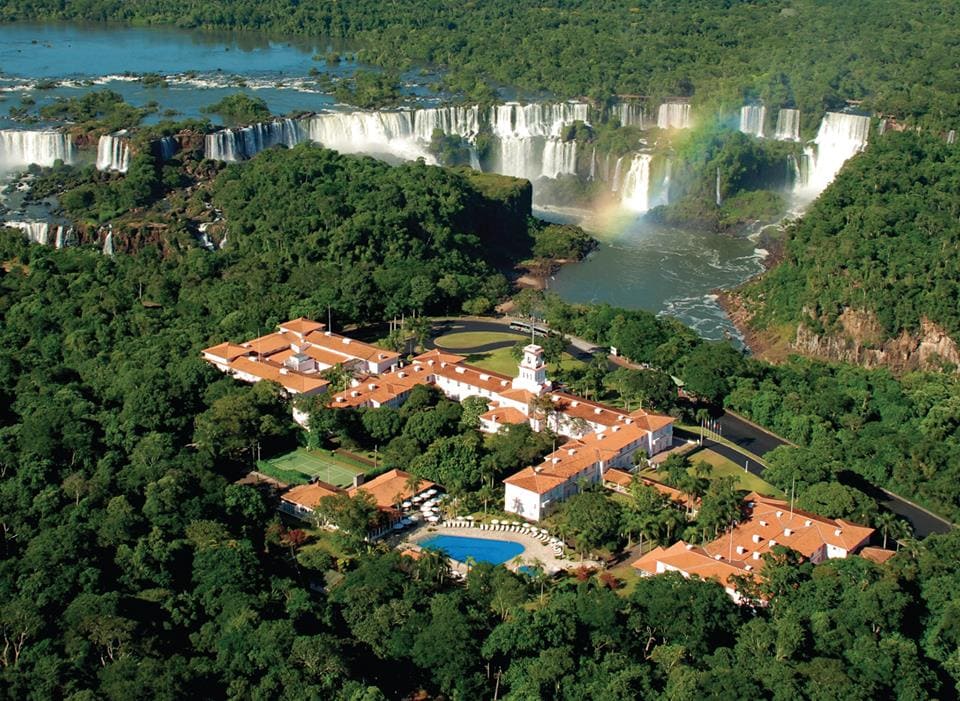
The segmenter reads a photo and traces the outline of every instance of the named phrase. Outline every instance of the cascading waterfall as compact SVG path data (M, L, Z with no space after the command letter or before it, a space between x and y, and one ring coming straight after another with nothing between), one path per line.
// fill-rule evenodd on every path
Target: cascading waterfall
M764 136L764 128L766 117L766 108L762 105L744 105L740 111L739 131L743 133L755 136L761 138Z
M489 119L492 131L495 136L503 138L560 137L565 127L576 121L589 122L589 107L588 103L570 102L562 103L534 103L523 105L516 103L509 103L492 107L490 111Z
M26 238L34 243L45 245L52 245L58 249L73 243L73 228L67 225L52 224L45 221L7 221L0 224L3 226L22 230Z
M716 205L718 207L722 206L721 185L721 174L719 166L716 172L716 185L715 189Z
M662 129L685 129L691 127L691 109L688 103L667 102L660 105L658 111L657 126Z
M372 112L326 113L307 118L303 123L306 138L329 148L345 153L383 154L406 160L423 158L430 163L436 162L427 149L432 133L432 126L422 141L417 139L414 128L415 119L413 111L396 111L392 112ZM435 119L423 118L421 124L437 123Z
M153 142L154 151L161 161L166 161L171 159L179 151L180 147L178 140L173 136L165 136Z
M870 125L870 118L866 116L828 112L824 116L812 146L807 146L804 150L803 163L800 168L800 177L794 192L803 199L811 199L817 196L830 184L845 162L866 147Z
M115 171L124 173L128 170L130 159L130 151L129 144L125 131L100 136L98 143L98 148L96 168L101 171Z
M112 256L114 255L114 248L113 241L112 230L108 230L104 239L102 251L103 255Z
M575 141L566 142L555 139L547 139L544 145L542 167L540 175L547 178L556 178L563 174L576 174L577 152L577 145Z
M72 163L74 151L73 146L67 134L56 131L36 131L0 130L0 170L23 168L32 164L48 167L52 166L58 160L68 163Z
M620 192L621 176L623 157L619 157L615 164L614 171L611 183L611 190L614 192Z
M596 147L594 146L591 153L590 167L588 179L592 181L596 179L596 168L597 164L596 151Z
M800 110L789 108L781 108L778 113L776 129L775 128L774 139L784 141L800 141L800 136L799 132L800 124Z
M633 126L645 129L645 113L642 105L638 103L619 103L612 108L613 114L619 121L621 126Z
M415 110L413 114L413 135L417 140L427 143L431 141L434 130L438 129L447 135L458 135L468 140L473 140L479 132L479 106L455 107L457 106Z
M946 139L946 143L951 145L956 142L956 130L951 129L947 134Z
M648 211L650 207L650 175L652 158L651 154L635 154L631 161L620 188L621 194L621 203L624 208L637 213L642 213Z
M230 162L244 160L267 148L277 145L294 146L302 141L300 125L292 119L283 119L260 123L237 129L227 129L207 135L205 139L205 157L210 159Z

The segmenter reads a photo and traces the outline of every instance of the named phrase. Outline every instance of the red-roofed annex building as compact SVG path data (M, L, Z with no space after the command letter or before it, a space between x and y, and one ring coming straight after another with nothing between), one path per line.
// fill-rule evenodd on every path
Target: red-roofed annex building
M735 577L742 576L752 580L761 577L766 554L778 545L790 548L815 564L834 558L844 558L865 548L875 529L854 524L843 519L831 519L792 508L788 502L751 493L744 498L743 518L733 528L714 540L699 546L680 541L667 548L657 547L632 564L645 577L676 570L686 577L695 576L718 581L738 604L742 595L737 589Z

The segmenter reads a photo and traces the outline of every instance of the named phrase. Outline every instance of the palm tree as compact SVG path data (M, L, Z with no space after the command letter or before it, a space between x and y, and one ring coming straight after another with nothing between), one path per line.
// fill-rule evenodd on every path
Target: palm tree
M896 515L889 511L885 511L878 514L874 519L874 525L883 534L883 548L886 549L888 538L897 527L896 525L898 521Z
M683 516L677 508L670 508L662 511L660 518L661 523L666 531L666 543L670 543L675 528L682 526L688 520Z
M423 482L422 478L418 475L414 473L410 473L404 483L404 488L409 490L410 496L416 495L419 491L420 487Z

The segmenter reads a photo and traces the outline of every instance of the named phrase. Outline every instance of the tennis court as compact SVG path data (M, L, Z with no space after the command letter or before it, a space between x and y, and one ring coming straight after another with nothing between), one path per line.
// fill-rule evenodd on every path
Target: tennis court
M352 485L354 476L364 471L361 466L354 466L339 457L331 456L327 453L310 452L299 449L290 453L268 460L260 461L259 468L261 472L282 481L290 483L305 483L315 477L323 481L337 486L346 487Z

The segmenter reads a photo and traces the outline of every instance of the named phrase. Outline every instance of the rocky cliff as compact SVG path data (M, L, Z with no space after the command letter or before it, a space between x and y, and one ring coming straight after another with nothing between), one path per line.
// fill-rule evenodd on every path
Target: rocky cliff
M794 352L814 357L857 364L866 367L888 367L898 372L917 370L939 370L951 365L960 368L960 350L954 340L940 327L927 319L923 319L919 329L912 332L904 331L894 338L883 338L874 314L847 308L839 318L837 331L817 333L804 324L798 326L791 348Z
M912 332L904 331L894 338L886 338L873 312L846 308L829 330L815 330L815 320L794 327L758 329L753 322L755 311L745 299L736 293L727 292L720 295L720 301L734 324L742 333L749 348L755 355L771 362L780 362L793 353L829 361L845 362L869 368L886 367L898 373L916 370L939 370L960 368L960 348L944 329L928 319L923 319L919 328Z

